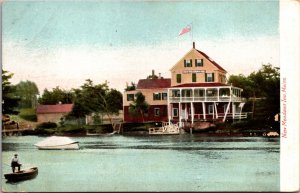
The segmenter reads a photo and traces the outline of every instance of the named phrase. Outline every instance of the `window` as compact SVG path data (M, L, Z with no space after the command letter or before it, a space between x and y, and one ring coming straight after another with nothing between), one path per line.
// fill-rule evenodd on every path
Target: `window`
M194 96L197 97L204 97L204 89L195 89L194 92Z
M134 101L134 94L127 94L127 101Z
M180 97L180 90L172 90L172 97Z
M181 74L177 74L176 77L177 83L181 83Z
M178 117L178 108L173 108L172 115L172 117Z
M192 82L196 82L197 81L196 77L196 73L192 73Z
M162 100L167 100L167 93L162 93Z
M213 114L213 105L208 105L208 114Z
M206 82L214 82L214 73L205 73L205 78Z
M192 67L192 59L188 60L184 60L184 67Z
M160 108L154 108L154 115L156 116L160 116Z
M203 59L195 59L195 66L198 67L203 67Z
M191 97L192 95L192 90L190 89L183 89L182 92L182 96L185 97Z
M153 100L161 100L161 93L153 93Z

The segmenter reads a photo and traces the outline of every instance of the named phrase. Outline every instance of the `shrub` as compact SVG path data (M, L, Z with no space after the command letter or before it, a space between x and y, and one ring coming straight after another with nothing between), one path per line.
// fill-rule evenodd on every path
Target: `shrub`
M37 117L34 109L28 108L24 109L20 109L19 117L20 117L25 120L35 122L37 121Z
M42 123L38 125L37 124L37 128L41 129L45 129L56 128L57 126L57 124L53 122L44 122Z

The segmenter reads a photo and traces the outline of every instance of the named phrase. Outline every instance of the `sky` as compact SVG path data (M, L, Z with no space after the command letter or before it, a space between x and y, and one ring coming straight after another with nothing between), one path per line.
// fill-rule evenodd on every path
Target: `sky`
M272 0L266 1L137 1L15 1L7 0L2 3L2 50L3 68L14 73L11 83L16 84L22 80L29 80L36 83L41 93L45 88L51 89L57 86L67 90L81 86L87 79L91 79L96 84L104 83L107 79L109 87L123 92L127 83L137 82L151 74L152 69L166 78L171 78L170 68L192 48L192 42L196 42L196 49L203 51L220 65L228 71L228 75L247 74L259 70L262 64L270 63L279 67L279 1ZM179 36L179 32L190 23L192 31L183 35Z

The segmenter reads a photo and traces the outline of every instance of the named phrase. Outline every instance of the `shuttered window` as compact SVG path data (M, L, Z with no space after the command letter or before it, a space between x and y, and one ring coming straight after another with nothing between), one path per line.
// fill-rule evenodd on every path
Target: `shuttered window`
M205 81L208 82L214 82L214 73L205 73Z
M192 73L192 82L197 82L196 73Z
M181 83L181 74L177 74L176 77L177 83Z
M195 59L195 66L198 67L203 67L203 59Z
M192 67L192 59L188 59L190 60L184 60L184 67Z

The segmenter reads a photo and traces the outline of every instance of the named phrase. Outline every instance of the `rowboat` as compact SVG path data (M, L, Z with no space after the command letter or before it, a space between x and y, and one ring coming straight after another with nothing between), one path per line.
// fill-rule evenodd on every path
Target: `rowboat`
M26 180L34 178L38 175L38 168L36 167L32 167L32 168L21 170L17 172L13 173L4 174L4 176L7 181L14 182Z
M52 136L53 137L49 137L42 141L35 144L38 148L38 149L43 150L75 150L79 149L79 142L75 141L74 141L68 137Z

